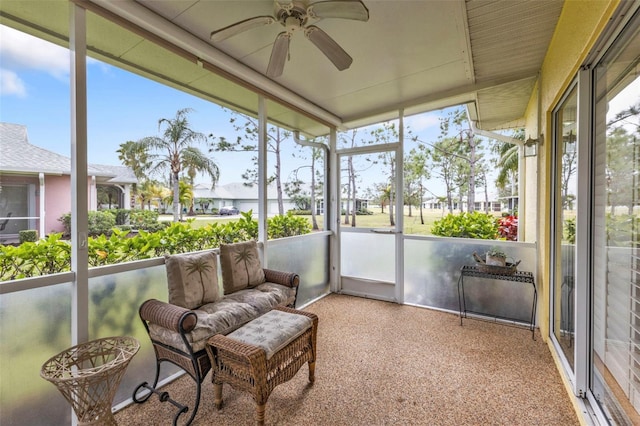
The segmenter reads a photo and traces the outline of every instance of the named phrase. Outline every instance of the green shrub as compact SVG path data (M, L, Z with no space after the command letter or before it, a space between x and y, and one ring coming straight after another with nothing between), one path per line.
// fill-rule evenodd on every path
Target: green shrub
M112 230L116 225L116 215L108 211L90 211L88 214L88 232L89 236L97 236L102 234L109 235L111 234ZM64 229L62 236L66 238L69 238L71 234L71 213L66 213L58 219L63 225Z
M575 218L571 218L573 219L566 219L564 222L564 239L567 243L571 244L575 244L576 225L576 221Z
M365 208L361 208L356 211L356 215L373 215L373 211L369 210Z
M116 225L116 220L115 215L107 211L89 211L88 214L88 230L89 236L107 235L111 234L112 230Z
M288 214L297 215L307 215L307 216L312 214L311 210L303 210L297 209L293 209L288 211Z
M157 211L149 210L136 210L138 209L129 211L129 224L135 229L147 229L156 225L158 222L159 215Z
M0 246L0 280L4 281L62 272L70 270L70 261L71 247L69 243L61 240L62 233L51 234L44 239L34 242L26 242L15 247L10 245L6 246Z
M496 220L492 215L475 211L477 212L463 212L459 214L449 214L442 219L435 222L431 230L433 235L448 237L470 238L479 239L498 239L498 226Z
M19 243L21 244L25 242L36 242L38 238L38 235L37 230L22 230L20 231L19 232Z
M215 248L223 244L245 241L258 238L258 222L253 220L251 211L242 214L239 220L225 222L215 222L196 229L191 227L191 222L159 223L162 228L152 233L141 228L137 234L130 234L131 225L112 226L108 231L88 238L88 264L93 267L158 257L168 254L174 254ZM62 233L56 233L36 242L26 242L18 246L0 246L0 281L70 271L71 244L62 240ZM267 226L270 239L310 233L311 229L307 219L289 214L285 216L277 216L267 219ZM116 215L104 212L90 212L94 229L114 224ZM59 220L70 223L70 215L65 215Z
M268 238L273 239L305 234L311 232L311 226L308 220L305 218L295 216L290 212L285 215L280 215L269 218L267 222Z
M115 221L116 225L127 225L129 220L129 215L130 211L126 209L112 209L107 211L111 212L115 217Z

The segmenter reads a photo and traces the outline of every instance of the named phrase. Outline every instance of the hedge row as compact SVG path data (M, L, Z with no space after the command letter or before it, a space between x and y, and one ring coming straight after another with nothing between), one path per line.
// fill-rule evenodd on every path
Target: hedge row
M165 255L216 248L223 244L258 239L258 223L252 219L252 212L246 212L238 221L216 222L197 229L191 227L191 222L181 223L172 223L165 228L155 232L140 231L133 235L127 230L114 228L107 234L88 238L88 264L93 267L158 257ZM56 233L36 242L26 242L18 246L0 246L0 281L10 280L69 271L71 262L71 246L69 242L62 239L62 233ZM272 239L305 234L311 232L311 227L307 219L289 214L285 216L276 216L268 219L268 238Z

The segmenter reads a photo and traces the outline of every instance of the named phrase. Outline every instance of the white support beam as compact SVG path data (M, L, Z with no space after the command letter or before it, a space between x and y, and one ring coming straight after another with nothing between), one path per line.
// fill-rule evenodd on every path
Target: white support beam
M266 253L268 201L267 198L267 139L267 109L265 97L260 96L258 99L258 187L258 231L259 229L258 241L265 243L263 264L266 268L268 264L268 257Z
M329 198L325 200L325 210L328 223L327 229L333 233L330 239L330 269L329 273L330 281L330 288L332 292L338 292L341 290L340 275L340 233L339 212L340 206L339 173L338 155L336 150L337 144L337 133L336 128L332 128L330 132L330 137L329 142L330 146L329 151L329 169L328 182L329 186L328 191Z
M588 69L581 69L578 75L577 98L577 148L578 152L577 169L577 207L575 245L576 250L574 271L575 277L574 291L575 297L575 306L585 309L575 309L574 315L575 333L574 367L575 379L575 395L584 395L589 388L590 366L589 354L590 348L591 331L589 327L592 322L590 316L591 297L593 272L592 243L593 229L593 201L590 195L594 186L593 182L592 167L593 146L592 142L593 128L591 99L592 81L592 71ZM584 265L591 265L590 269Z
M395 251L396 255L395 260L396 272L395 295L396 302L401 304L404 303L404 240L403 236L404 222L404 193L403 189L404 167L403 159L404 133L404 109L399 110L399 144L395 152L396 172L394 177L396 190L396 221L395 244Z
M87 238L88 232L88 187L87 164L87 96L86 73L86 10L70 2L70 41L69 45L70 53L71 129L71 190L72 194L71 211L71 268L75 273L72 295L72 344L76 345L87 341L89 337L88 328L88 305L89 307Z
M45 228L46 230L45 223L46 219L45 200L46 193L45 192L45 177L44 173L40 172L39 175L39 197L38 195L39 201L39 238L44 238L45 234Z

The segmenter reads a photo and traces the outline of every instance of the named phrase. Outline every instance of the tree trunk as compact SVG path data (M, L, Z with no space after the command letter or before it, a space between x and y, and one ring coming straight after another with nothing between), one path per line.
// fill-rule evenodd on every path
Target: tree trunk
M389 198L390 198L389 206L390 222L390 226L395 226L394 213L394 197L395 193L394 189L395 181L395 172L394 163L391 159L390 165L391 169L390 180L390 194Z
M424 225L423 206L423 190L422 183L420 183L420 197L419 212L420 216L421 224Z
M180 221L182 218L182 213L180 209L179 196L179 173L174 171L173 178L173 221L176 222Z
M488 192L488 186L486 177L486 173L483 173L484 186L485 200L485 212L488 213L492 210L492 206L490 206L490 202Z
M471 212L475 211L475 197L476 175L476 146L473 132L469 129L469 138L470 154L469 163L470 167L469 172L469 181L468 200L468 204L467 211Z
M352 214L351 225L352 227L356 227L356 212L357 208L356 199L356 191L355 174L353 171L353 164L351 160L352 157L350 157L350 167L352 171L351 176L351 181L350 183L352 195Z

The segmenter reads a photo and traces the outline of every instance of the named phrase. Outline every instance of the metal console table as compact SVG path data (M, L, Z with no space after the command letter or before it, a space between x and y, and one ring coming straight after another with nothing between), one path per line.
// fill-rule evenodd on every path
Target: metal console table
M467 310L466 305L464 289L464 277L474 277L517 282L527 284L531 284L533 291L533 299L531 315L529 327L532 333L532 337L535 341L535 317L537 301L537 292L534 280L534 276L531 272L517 271L510 275L490 273L479 270L477 266L466 265L461 268L458 283L458 292L460 319L460 325L462 325L463 317L467 319L467 313L473 313L483 315L487 315L487 313L478 312ZM492 315L493 317L513 321L520 321L517 319Z

